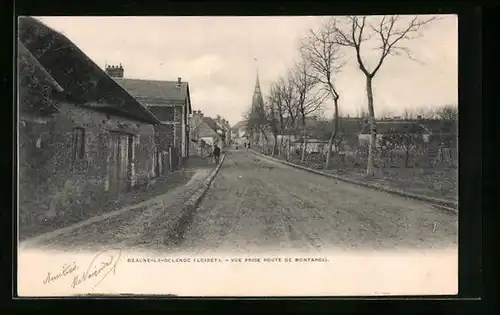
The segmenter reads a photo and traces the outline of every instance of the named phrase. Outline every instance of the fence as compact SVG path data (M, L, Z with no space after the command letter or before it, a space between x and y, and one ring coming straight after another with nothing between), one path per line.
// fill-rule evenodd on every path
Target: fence
M379 149L374 152L374 166L378 168L396 168L417 167L430 168L441 167L446 168L458 166L458 151L454 148L434 146L435 145L406 151L401 149L394 149L389 152L385 152ZM368 155L368 146L361 146L356 148L352 148L338 152L332 152L330 158L329 168L362 168L366 166ZM299 147L291 145L289 150L287 144L274 154L275 156L293 163L309 165L314 168L322 168L326 161L327 153L322 150L319 152L306 152L303 161L301 161L302 150ZM259 148L261 152L267 155L272 155L273 150L273 146L263 146Z

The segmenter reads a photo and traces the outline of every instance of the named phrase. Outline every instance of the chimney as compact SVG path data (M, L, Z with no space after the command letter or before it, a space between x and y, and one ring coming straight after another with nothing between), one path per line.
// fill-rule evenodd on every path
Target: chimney
M123 78L124 76L124 69L121 63L120 64L119 66L115 66L111 65L110 66L106 66L105 72L111 77L116 78Z
M203 115L201 111L202 110L194 110L193 112L193 116L196 116L203 117Z
M181 77L178 77L177 80L177 87L180 88L181 86L182 81Z

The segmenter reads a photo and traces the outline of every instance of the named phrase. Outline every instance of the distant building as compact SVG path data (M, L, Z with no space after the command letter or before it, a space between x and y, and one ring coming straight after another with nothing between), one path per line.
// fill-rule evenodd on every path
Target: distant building
M215 121L217 125L217 129L216 131L221 135L221 139L224 145L229 145L231 142L231 130L229 122L225 119L218 115L215 120Z
M247 141L246 134L246 121L241 121L237 123L231 128L231 138L233 143L236 144L243 146L245 141Z
M221 141L221 136L216 131L217 126L215 122L212 118L204 116L203 112L199 110L195 110L190 120L190 126L191 130L190 133L191 137L190 146L190 155L194 156L195 155L199 154L199 150L204 146L213 146L216 142L218 145Z
M419 121L398 120L387 120L377 121L375 126L376 130L377 144L384 135L391 133L416 134L422 137L423 142L429 142L431 132L423 125ZM359 135L359 142L364 145L369 144L371 126L366 120L361 128Z
M106 71L113 79L157 116L161 123L155 126L156 139L158 146L158 159L165 160L170 146L173 150L174 159L173 164L178 167L182 159L188 158L189 152L189 122L188 118L192 111L189 86L188 82L183 82L181 78L176 81L168 81L148 80L124 78L124 71L121 65L118 67L107 66Z

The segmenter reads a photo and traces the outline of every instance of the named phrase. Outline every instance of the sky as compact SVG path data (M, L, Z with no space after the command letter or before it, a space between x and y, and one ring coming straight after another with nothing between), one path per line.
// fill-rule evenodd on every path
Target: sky
M41 21L67 36L99 66L123 64L125 78L160 80L176 80L180 77L190 85L192 106L194 110L201 110L207 116L221 115L233 125L240 121L251 102L258 69L262 92L267 92L271 83L284 74L298 60L300 39L307 35L309 29L316 29L325 18L320 16L248 17L201 17L36 17ZM377 115L398 115L406 108L429 108L458 103L458 18L454 15L447 15L434 22L421 32L423 36L406 44L418 62L397 56L387 58L374 80L374 102ZM362 108L367 109L364 75L360 72L351 51L346 51L347 63L335 80L340 97L340 110L343 115L354 115ZM324 116L332 115L332 106L330 102L324 104ZM368 50L364 57L368 61L377 55Z

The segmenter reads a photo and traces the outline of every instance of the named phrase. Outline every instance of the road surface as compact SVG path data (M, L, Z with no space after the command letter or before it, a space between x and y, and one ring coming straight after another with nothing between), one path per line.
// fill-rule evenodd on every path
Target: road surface
M212 187L207 193L185 235L183 247L199 252L208 251L233 251L287 249L293 251L335 249L425 249L457 246L458 224L457 216L437 209L424 203L350 184L297 169L275 162L245 151L231 151L228 155Z
M45 246L62 246L66 249L106 247L117 244L121 246L170 252L182 251L205 252L227 252L264 251L278 249L296 251L318 251L334 249L357 249L376 250L457 248L458 222L457 215L441 211L424 203L342 182L277 163L243 150L228 152L224 163L196 212L192 222L187 228L180 243L173 245L165 240L165 231L158 227L162 216L154 215L161 209L155 208L132 212L84 227L73 232L45 242Z

